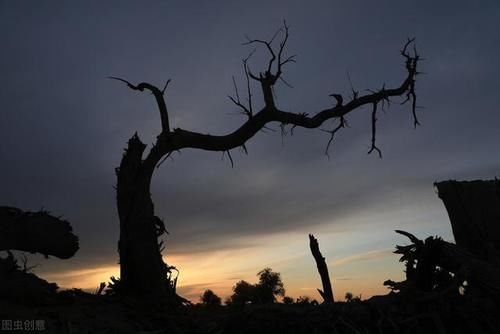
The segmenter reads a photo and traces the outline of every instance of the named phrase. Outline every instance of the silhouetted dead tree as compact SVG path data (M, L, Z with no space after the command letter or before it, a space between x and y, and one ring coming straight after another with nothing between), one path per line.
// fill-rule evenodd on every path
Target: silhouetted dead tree
M47 211L31 212L26 212L16 208L4 206L0 206L0 251L5 250L16 250L53 256L63 259L71 258L79 248L78 241L78 237L72 233L72 228L69 222L57 217L52 216Z
M400 52L405 60L406 76L400 85L394 88L382 88L364 96L354 91L351 99L345 99L339 94L331 94L337 103L323 110L294 113L281 109L277 106L273 92L275 86L278 81L285 82L282 76L285 65L295 62L295 56L284 56L284 50L289 37L289 27L285 24L270 40L249 39L245 44L265 47L270 56L266 70L257 74L251 71L248 64L250 56L242 61L246 80L247 103L242 102L236 86L236 97L230 97L231 101L242 110L247 119L239 128L226 135L213 135L200 133L178 128L171 129L164 94L169 82L161 89L147 82L143 82L135 85L124 79L112 77L125 83L133 90L151 92L155 98L160 115L162 130L147 154L143 155L146 147L135 133L129 141L120 165L116 170L117 178L117 203L120 222L120 236L119 247L121 270L121 286L127 293L164 298L171 293L171 282L167 279L169 268L163 261L157 239L165 232L164 224L154 213L154 208L150 193L150 184L155 168L174 152L186 148L192 148L226 153L233 164L230 150L240 147L246 152L245 143L268 124L272 122L280 122L283 130L286 125L293 127L318 128L329 120L339 119L339 125L331 131L327 149L327 153L334 136L345 124L345 115L364 106L372 106L372 137L370 153L376 151L380 153L375 140L377 106L381 103L389 103L391 97L407 97L404 102L411 101L415 127L417 125L415 84L419 56L414 48L410 51L413 40L409 40ZM263 105L257 112L251 89L251 82L255 82L259 85L263 95ZM282 37L278 48L272 46L278 35Z
M319 293L322 297L325 303L334 303L334 298L330 280L328 269L325 259L320 252L319 247L318 240L311 234L309 234L310 245L310 249L313 256L317 265L317 268L321 278L323 290L317 289Z

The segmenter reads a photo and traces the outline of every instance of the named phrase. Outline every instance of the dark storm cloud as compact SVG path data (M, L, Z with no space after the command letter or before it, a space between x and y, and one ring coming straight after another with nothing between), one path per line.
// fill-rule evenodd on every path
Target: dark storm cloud
M330 105L331 92L350 93L347 71L358 90L399 84L405 73L398 51L408 36L416 36L419 49L426 59L421 68L428 74L418 78L419 103L426 107L418 111L423 125L414 132L408 107L396 103L379 118L378 142L384 153L383 161L367 154L370 139L369 110L361 110L349 117L351 127L340 133L332 149L330 161L322 154L329 136L319 131L296 130L295 136L282 139L278 133L260 133L248 143L249 157L233 151L235 169L217 153L187 150L159 168L153 181L153 193L158 215L164 217L170 230L169 247L172 252L189 252L218 247L239 247L237 237L263 235L329 223L385 203L393 203L404 188L407 202L430 201L433 181L440 179L490 177L498 175L500 164L497 147L499 140L498 88L500 45L497 23L500 18L500 5L495 1L474 3L417 1L403 2L316 1L307 3L299 1L208 2L163 1L159 2L0 2L0 70L2 74L0 139L1 173L0 203L31 209L44 207L68 218L83 241L79 258L92 260L114 256L118 232L114 204L114 173L127 139L137 130L146 143L151 143L159 131L159 118L151 95L132 92L120 83L105 79L110 75L122 76L134 82L145 80L161 86L168 78L174 79L167 92L167 101L174 126L210 133L226 133L244 121L225 97L232 92L232 74L243 85L240 60L252 50L240 45L246 34L258 38L270 38L285 17L291 26L290 53L298 53L298 63L286 68L285 77L295 88L278 87L278 104L287 111L312 113ZM251 66L257 70L262 55L257 54ZM260 98L258 86L254 87L256 102Z

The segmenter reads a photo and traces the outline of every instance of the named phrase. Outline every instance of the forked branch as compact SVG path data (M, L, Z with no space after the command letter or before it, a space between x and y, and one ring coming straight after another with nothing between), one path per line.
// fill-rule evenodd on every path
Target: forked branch
M247 99L248 106L241 102L237 85L233 75L233 83L235 91L236 99L232 96L227 96L231 101L242 110L243 114L246 114L250 119L253 115L252 95L251 91L249 74L248 61L255 51L255 48L246 58L242 60L242 64L243 64L246 82Z
M271 107L275 106L273 94L273 87L279 78L285 85L292 87L287 81L282 78L282 69L285 64L296 62L296 54L283 59L283 52L289 37L289 27L284 20L283 27L279 29L269 41L257 39L251 39L247 37L247 42L242 44L245 45L260 44L266 47L270 55L267 69L263 72L259 72L259 75L257 76L248 70L248 76L256 81L260 82L266 106ZM276 52L273 48L272 44L276 37L281 34L284 34L279 46L276 57ZM273 74L273 65L277 59L276 70Z
M372 128L371 147L369 151L368 150L368 154L371 154L375 150L378 154L381 159L382 158L382 154L381 150L377 147L376 142L376 129L377 115L376 117L377 111L377 103L373 103L372 115L371 122Z

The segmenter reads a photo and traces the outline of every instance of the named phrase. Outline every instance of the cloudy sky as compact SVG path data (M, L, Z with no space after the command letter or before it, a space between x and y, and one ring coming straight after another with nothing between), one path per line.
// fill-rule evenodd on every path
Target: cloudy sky
M378 141L385 158L366 154L370 144L370 109L360 109L347 117L351 127L338 134L328 158L323 154L329 136L322 131L297 129L292 137L281 138L279 131L260 132L248 142L249 156L233 151L234 167L219 153L185 150L165 162L155 173L152 188L157 214L164 218L169 232L164 260L180 268L180 293L195 300L206 287L226 297L237 280L245 279L255 283L257 271L268 266L281 273L289 295L319 297L315 289L321 285L308 245L307 233L315 233L329 264L336 297L342 299L347 290L366 297L387 292L381 282L402 277L402 266L391 252L395 244L407 242L392 231L401 228L423 237L434 234L453 240L445 208L434 192L434 180L490 178L500 175L498 89L500 49L500 3L496 1L309 1L201 1L0 1L0 71L2 78L0 136L0 204L30 210L47 209L70 220L81 241L81 249L72 260L38 259L37 273L65 287L95 288L110 275L118 275L117 256L118 222L115 205L115 171L127 140L136 130L144 142L151 144L161 128L153 96L132 91L106 76L122 76L133 82L147 81L160 86L172 78L166 97L173 127L224 135L245 121L226 97L233 92L232 76L243 86L241 60L253 49L242 45L246 37L270 39L285 18L290 26L289 54L297 54L297 63L287 66L284 77L294 88L279 85L276 90L278 106L285 111L313 113L333 105L329 93L350 94L350 80L357 90L399 85L405 74L399 50L408 37L416 37L418 50L425 58L417 89L421 127L413 130L410 109L397 103L379 116ZM265 55L260 49L249 64L256 71L262 68ZM254 86L255 103L260 103L258 86Z

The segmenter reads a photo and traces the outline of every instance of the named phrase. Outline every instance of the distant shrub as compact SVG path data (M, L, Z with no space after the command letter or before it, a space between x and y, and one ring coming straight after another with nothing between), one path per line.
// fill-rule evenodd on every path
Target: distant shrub
M221 298L215 294L212 290L208 289L204 291L200 298L202 303L202 304L210 307L219 306L221 305Z
M292 297L286 296L283 299L283 304L289 305L294 303L294 299Z

